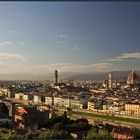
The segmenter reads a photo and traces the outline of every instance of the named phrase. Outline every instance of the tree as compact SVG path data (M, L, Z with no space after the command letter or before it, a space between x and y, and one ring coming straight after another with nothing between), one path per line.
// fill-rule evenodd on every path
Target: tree
M54 125L54 130L64 130L65 128L64 124L61 122L59 122Z
M15 134L14 134L11 132L7 132L6 134L4 133L3 132L1 136L0 134L0 139L2 139L6 140L15 138Z
M99 130L98 126L96 125L92 127L91 130L88 131L87 138L90 139L95 139L97 137Z
M51 114L51 119L55 119L57 116L57 115L54 110Z
M43 96L41 96L41 102L44 103L45 101L45 97Z
M134 133L134 139L140 139L140 133L136 133L135 135Z
M92 132L96 133L97 135L99 131L99 127L96 125L94 126L93 126L91 130L92 130Z
M37 132L27 132L29 133L25 134L25 139L36 139L39 135L39 133Z
M96 134L91 131L89 131L86 138L89 139L96 139L97 134Z
M107 132L108 134L112 131L111 124L110 126L107 122L105 125L105 132Z
M9 129L9 124L6 120L4 127L5 125L5 128Z
M68 112L64 111L64 115L63 115L66 120L67 118L67 113Z
M0 116L4 116L3 115L8 117L9 116L9 112L8 108L5 103L0 103Z
M68 124L70 120L67 116L67 112L65 110L64 113L62 117L61 118L61 122L66 125L67 124Z
M98 131L96 130L98 126L96 127L94 126L90 131L89 130L86 138L89 139L108 139L112 138L112 135L109 133L108 132L104 133L100 133L98 129Z
M81 119L77 119L76 122L80 123L81 122L87 124L88 124L88 120L83 118L79 118Z
M46 138L53 139L67 139L70 138L68 139L72 138L70 134L66 131L62 130L58 131L59 130L51 130L53 131L48 131L46 135Z

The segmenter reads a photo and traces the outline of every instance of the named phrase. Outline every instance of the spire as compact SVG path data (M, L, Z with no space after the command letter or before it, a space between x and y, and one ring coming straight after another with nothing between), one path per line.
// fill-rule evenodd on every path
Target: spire
M133 68L132 73L135 73L135 69L134 70Z

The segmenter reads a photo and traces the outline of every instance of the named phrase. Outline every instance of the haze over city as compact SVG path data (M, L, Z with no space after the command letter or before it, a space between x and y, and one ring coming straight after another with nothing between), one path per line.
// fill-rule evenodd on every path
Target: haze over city
M115 3L108 2L104 3L92 2L85 2L81 3L75 2L0 2L0 20L1 18L0 27L0 74L4 74L5 78L8 78L6 74L14 75L15 80L17 75L29 74L40 75L46 74L46 77L56 69L61 73L82 73L97 72L120 71L131 70L133 69L140 70L139 62L140 58L140 38L139 40L140 32L140 3Z

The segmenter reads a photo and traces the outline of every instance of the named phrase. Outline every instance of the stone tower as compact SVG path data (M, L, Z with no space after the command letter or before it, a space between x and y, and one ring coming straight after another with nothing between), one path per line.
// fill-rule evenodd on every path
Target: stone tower
M108 76L108 88L111 89L113 85L113 78L112 73L109 73Z
M54 74L55 78L54 83L58 83L58 71L56 69Z

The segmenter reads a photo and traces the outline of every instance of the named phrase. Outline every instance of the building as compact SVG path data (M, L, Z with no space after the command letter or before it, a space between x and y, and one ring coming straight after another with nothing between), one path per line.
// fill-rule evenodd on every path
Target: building
M103 106L100 102L88 101L87 108L89 110L96 111L104 109L103 108Z
M43 111L44 111L48 110L49 112L50 107L47 105L39 105L37 106L38 110Z
M87 105L87 109L90 110L94 110L94 106L93 102L89 101Z
M124 110L124 106L114 105L108 107L108 112L111 114L120 114L122 110L123 111Z
M61 97L54 97L54 106L61 106Z
M15 123L19 126L26 128L37 129L39 127L43 127L47 124L49 117L49 111L45 110L41 111L36 108L36 106L29 106L27 107L19 107L16 109L15 116Z
M19 99L22 100L23 99L23 95L25 94L21 93L15 93L15 99Z
M7 95L8 98L14 98L15 96L15 92L13 91L9 91Z
M107 89L117 88L117 81L113 80L113 76L112 73L108 73L107 81L106 79L103 83L103 87Z
M108 76L108 87L110 90L113 86L113 78L112 73L109 73Z
M3 95L8 96L9 91L10 92L8 88L0 88L0 95Z
M81 101L77 99L70 99L70 103L69 101L70 108L75 109L79 109L83 108L83 103L81 103Z
M135 116L140 116L140 103L128 103L126 104L125 105L125 113L126 115Z
M28 101L33 99L33 95L29 94L24 94L23 96L23 100Z
M125 128L121 127L117 128L116 128L113 133L113 138L116 139L135 139L138 134L140 133L139 130L135 129L126 128L125 126Z
M34 103L42 103L42 99L44 98L44 103L45 101L45 97L42 95L34 95L33 99Z
M53 98L52 96L46 96L45 99L45 104L50 106L53 105L53 101L54 103Z
M129 74L127 80L127 84L128 86L133 88L134 87L138 87L140 84L140 78L138 74L136 74L136 73L133 69Z

